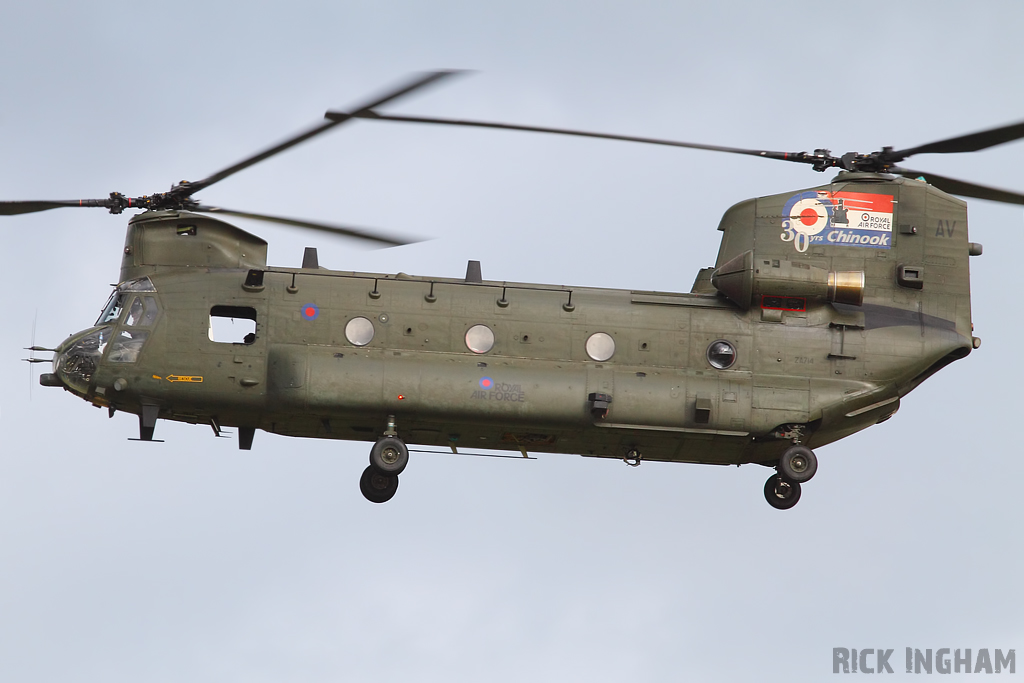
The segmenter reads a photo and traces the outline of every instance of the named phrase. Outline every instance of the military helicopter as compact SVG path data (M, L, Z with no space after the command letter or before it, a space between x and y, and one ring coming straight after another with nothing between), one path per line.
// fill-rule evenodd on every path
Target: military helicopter
M834 156L828 151L785 153L544 127L387 114L377 108L454 74L441 71L425 74L345 112L327 111L326 121L200 181L178 183L166 192L132 198L115 192L103 199L0 202L0 215L12 215L73 206L144 210L129 220L118 283L94 325L43 351L53 351L52 372L41 375L40 384L64 389L98 406L139 415L139 441L153 441L158 419L209 425L218 437L226 427L237 427L239 448L249 450L257 429L284 435L374 442L359 488L371 503L393 498L412 445L516 454L565 453L621 459L635 467L645 460L716 464L760 464L774 469L763 490L772 508L791 509L818 468L815 449L893 417L902 398L942 368L981 346L973 334L968 259L983 249L968 240L966 203L952 194L1024 205L1024 195L897 166L914 154L976 151L1024 137L1024 122L909 148ZM279 223L396 246L405 240L365 229L243 212L200 203L192 196L237 172L353 119L489 128L591 137L757 156L839 171L826 185L739 202L725 213L718 228L723 234L715 266L699 270L690 292L637 291L483 280L479 262L470 261L463 279L320 269L315 249L307 249L300 269L267 265L267 242L215 217L219 214Z

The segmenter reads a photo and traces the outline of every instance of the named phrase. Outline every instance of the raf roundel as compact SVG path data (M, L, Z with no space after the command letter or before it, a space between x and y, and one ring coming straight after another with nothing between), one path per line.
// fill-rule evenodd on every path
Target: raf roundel
M319 314L319 308L313 302L302 305L301 312L303 319L310 321L315 320Z
M491 390L494 386L494 381L489 377L482 377L479 382L480 387L485 390Z
M825 201L814 192L805 192L791 198L784 207L783 216L789 219L790 227L797 232L803 233L807 235L816 235L829 226L832 215L832 206L830 201Z

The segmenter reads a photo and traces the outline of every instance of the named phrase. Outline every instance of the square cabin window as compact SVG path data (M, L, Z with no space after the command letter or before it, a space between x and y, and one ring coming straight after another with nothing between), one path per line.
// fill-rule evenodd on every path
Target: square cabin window
M257 325L256 310L250 307L220 305L212 307L210 312L209 339L215 343L236 344L251 344L255 342Z

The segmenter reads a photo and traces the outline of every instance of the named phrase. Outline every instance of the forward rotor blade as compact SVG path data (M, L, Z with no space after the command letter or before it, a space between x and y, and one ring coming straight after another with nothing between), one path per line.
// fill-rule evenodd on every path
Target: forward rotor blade
M267 222L276 223L370 241L387 246L402 246L420 241L389 236L372 229L359 227L314 222L247 212L234 211L226 208L203 205L198 205L190 210L201 212L217 213Z
M324 123L319 124L264 151L247 158L202 180L188 183L189 195L194 193L268 158L322 133L347 120L347 118L331 119ZM358 107L355 111L360 112L391 101L442 79L460 72L452 70L423 73L410 81Z
M1016 140L1024 137L1024 122L1016 123L987 130L934 142L904 150L899 150L892 153L897 161L905 159L912 155L926 153L953 153L977 151Z
M522 125L459 119L384 114L374 111L365 110L348 113L328 112L327 117L334 118L350 117L390 121L484 128L546 133L624 141L731 153L805 163L816 163L814 157L803 152L793 153L746 149L634 136L621 135L561 128Z
M1024 204L1024 194L1012 191L994 188L930 173L895 167L891 167L888 171L909 178L923 177L926 182L945 192L956 195L1012 204Z
M394 100L422 87L429 85L443 78L466 73L466 70L439 70L421 74L414 78L404 86L388 92L354 109L353 112L366 112ZM329 117L325 113L325 119Z
M109 198L99 200L65 200L43 201L0 201L0 215L14 215L45 211L52 209L66 207L108 207L110 203Z

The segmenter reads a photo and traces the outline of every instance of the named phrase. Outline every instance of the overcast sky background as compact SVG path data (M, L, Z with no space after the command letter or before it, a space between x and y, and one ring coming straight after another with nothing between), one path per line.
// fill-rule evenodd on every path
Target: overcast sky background
M0 679L7 681L666 681L815 681L831 674L832 647L896 648L891 665L903 677L902 648L1015 648L1024 653L1022 518L1020 261L1024 246L1022 208L971 200L971 238L987 248L971 265L978 351L927 381L889 422L819 451L820 468L795 510L773 511L762 498L766 469L647 463L640 467L563 455L525 461L416 455L393 502L372 506L357 492L367 444L280 438L260 432L248 454L204 427L159 423L160 444L137 444L137 418L98 410L65 392L31 385L24 358L37 314L36 343L50 346L92 323L117 277L127 215L68 209L2 219L0 398ZM1019 2L771 3L532 2L23 2L0 1L0 198L61 199L163 191L178 179L203 177L419 71L447 67L478 71L395 103L393 111L572 127L790 152L827 147L838 153L910 146L1024 119L1024 7ZM485 278L688 292L697 269L715 263L720 214L741 199L807 188L828 180L805 167L723 154L527 134L356 122L233 177L199 195L202 201L239 209L372 226L433 239L391 251L242 220L236 224L269 240L271 264L297 266L304 246L319 246L320 264L332 268L462 277L467 259L480 259ZM915 157L910 167L1024 191L1023 142L973 154Z

